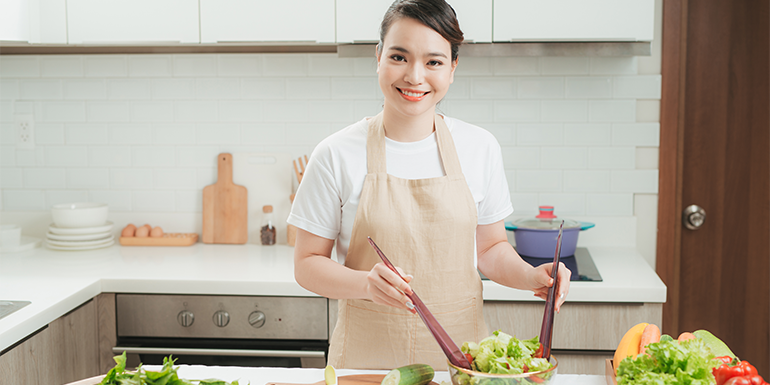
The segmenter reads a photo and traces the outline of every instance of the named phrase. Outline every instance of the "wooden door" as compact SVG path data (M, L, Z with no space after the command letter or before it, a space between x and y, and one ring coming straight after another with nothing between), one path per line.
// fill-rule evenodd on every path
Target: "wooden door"
M706 328L725 341L741 359L750 361L767 380L770 376L770 203L770 107L768 22L770 18L768 0L664 0L663 31L659 214L657 261L657 271L669 289L663 313L663 333L672 334ZM690 230L683 227L682 210L692 204L700 205L706 212L706 220L700 229Z

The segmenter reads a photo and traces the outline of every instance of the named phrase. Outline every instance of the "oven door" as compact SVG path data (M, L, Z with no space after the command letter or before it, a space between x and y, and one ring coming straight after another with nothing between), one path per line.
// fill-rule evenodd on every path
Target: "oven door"
M127 367L134 367L142 363L146 365L162 365L164 357L172 356L176 364L218 366L267 367L284 367L323 368L326 363L326 355L328 351L328 342L323 340L237 340L146 338L121 338L112 352L118 355L127 352Z
M163 358L172 355L177 364L194 364L223 366L272 367L324 367L328 350L328 299L319 297L275 297L141 294L116 294L117 344L112 351L117 354L127 353L127 366L134 366L140 364L162 364Z

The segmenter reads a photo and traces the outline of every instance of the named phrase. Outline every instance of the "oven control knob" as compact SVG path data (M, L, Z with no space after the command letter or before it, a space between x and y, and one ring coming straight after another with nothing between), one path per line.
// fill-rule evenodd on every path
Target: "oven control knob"
M228 325L230 318L229 313L225 311L221 310L216 312L215 312L213 316L213 321L216 326L220 327L224 327Z
M249 324L254 327L258 328L262 327L265 323L266 317L264 313L260 311L254 311L249 315L248 320Z
M187 327L191 326L194 322L194 315L191 311L185 310L180 312L177 316L178 321L183 327Z

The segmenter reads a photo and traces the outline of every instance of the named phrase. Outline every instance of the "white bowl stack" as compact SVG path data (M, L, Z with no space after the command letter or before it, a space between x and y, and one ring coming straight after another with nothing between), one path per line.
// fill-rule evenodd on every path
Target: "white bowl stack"
M110 246L114 244L114 237L112 233L113 223L107 220L108 212L108 205L103 203L79 202L54 205L51 211L54 223L49 226L49 230L46 236L46 246L51 249L72 251L96 249Z

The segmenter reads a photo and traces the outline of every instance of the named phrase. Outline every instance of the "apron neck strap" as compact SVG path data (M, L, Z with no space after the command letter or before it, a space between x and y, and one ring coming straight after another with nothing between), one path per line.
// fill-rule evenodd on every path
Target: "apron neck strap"
M387 173L386 160L385 132L383 122L383 112L380 113L369 120L367 140L367 165L368 173ZM436 114L434 117L434 125L439 153L446 175L462 175L462 171L455 146L450 133L443 118Z

